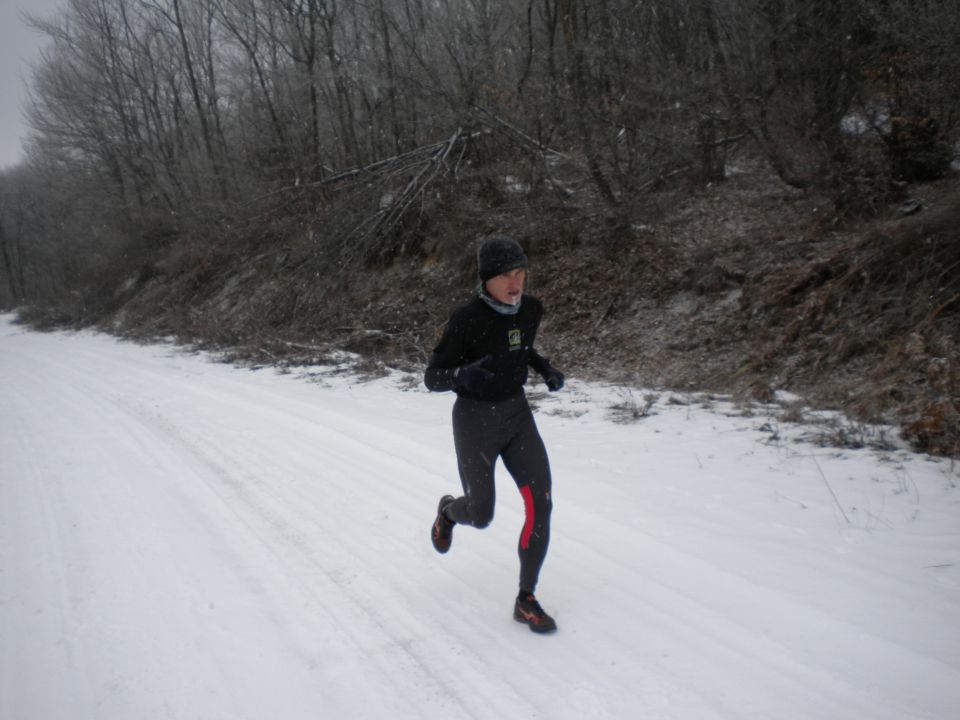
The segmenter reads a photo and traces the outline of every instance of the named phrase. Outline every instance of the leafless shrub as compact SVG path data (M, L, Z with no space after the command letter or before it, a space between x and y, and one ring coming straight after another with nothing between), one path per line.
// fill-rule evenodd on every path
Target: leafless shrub
M617 390L621 397L621 401L611 405L608 410L608 415L614 422L623 423L630 423L638 421L651 415L652 410L659 398L656 394L648 393L643 396L642 400L637 399L632 388L625 387Z

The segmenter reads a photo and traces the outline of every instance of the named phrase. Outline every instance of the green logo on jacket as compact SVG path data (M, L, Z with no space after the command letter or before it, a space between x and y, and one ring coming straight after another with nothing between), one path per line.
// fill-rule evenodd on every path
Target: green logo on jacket
M508 342L509 350L513 351L521 349L522 340L521 329L512 329L508 331Z

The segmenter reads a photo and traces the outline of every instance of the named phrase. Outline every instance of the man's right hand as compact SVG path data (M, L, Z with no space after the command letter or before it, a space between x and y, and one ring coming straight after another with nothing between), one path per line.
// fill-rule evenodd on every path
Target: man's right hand
M459 386L472 393L479 393L487 382L493 377L494 373L484 367L493 357L490 355L486 355L481 359L460 367L456 372L455 377L455 381Z

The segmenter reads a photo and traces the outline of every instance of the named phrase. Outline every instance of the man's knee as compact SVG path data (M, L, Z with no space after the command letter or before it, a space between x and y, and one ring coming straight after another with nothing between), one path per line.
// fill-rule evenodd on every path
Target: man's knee
M538 519L547 519L551 514L553 507L551 493L549 489L545 491L538 488L537 483L521 488L521 493L524 497L528 512L534 517Z
M535 502L535 512L537 516L546 519L550 517L553 507L551 494L547 491L542 497L539 502Z
M492 502L482 502L480 503L468 501L468 513L470 520L470 525L478 529L486 528L493 521L495 507Z

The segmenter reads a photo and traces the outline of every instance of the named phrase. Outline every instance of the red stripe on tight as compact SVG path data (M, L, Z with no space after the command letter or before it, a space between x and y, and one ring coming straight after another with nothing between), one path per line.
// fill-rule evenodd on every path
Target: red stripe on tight
M528 548L530 537L532 533L534 521L534 504L532 494L529 486L521 486L520 491L523 498L525 509L525 520L520 539L520 547L524 550Z

